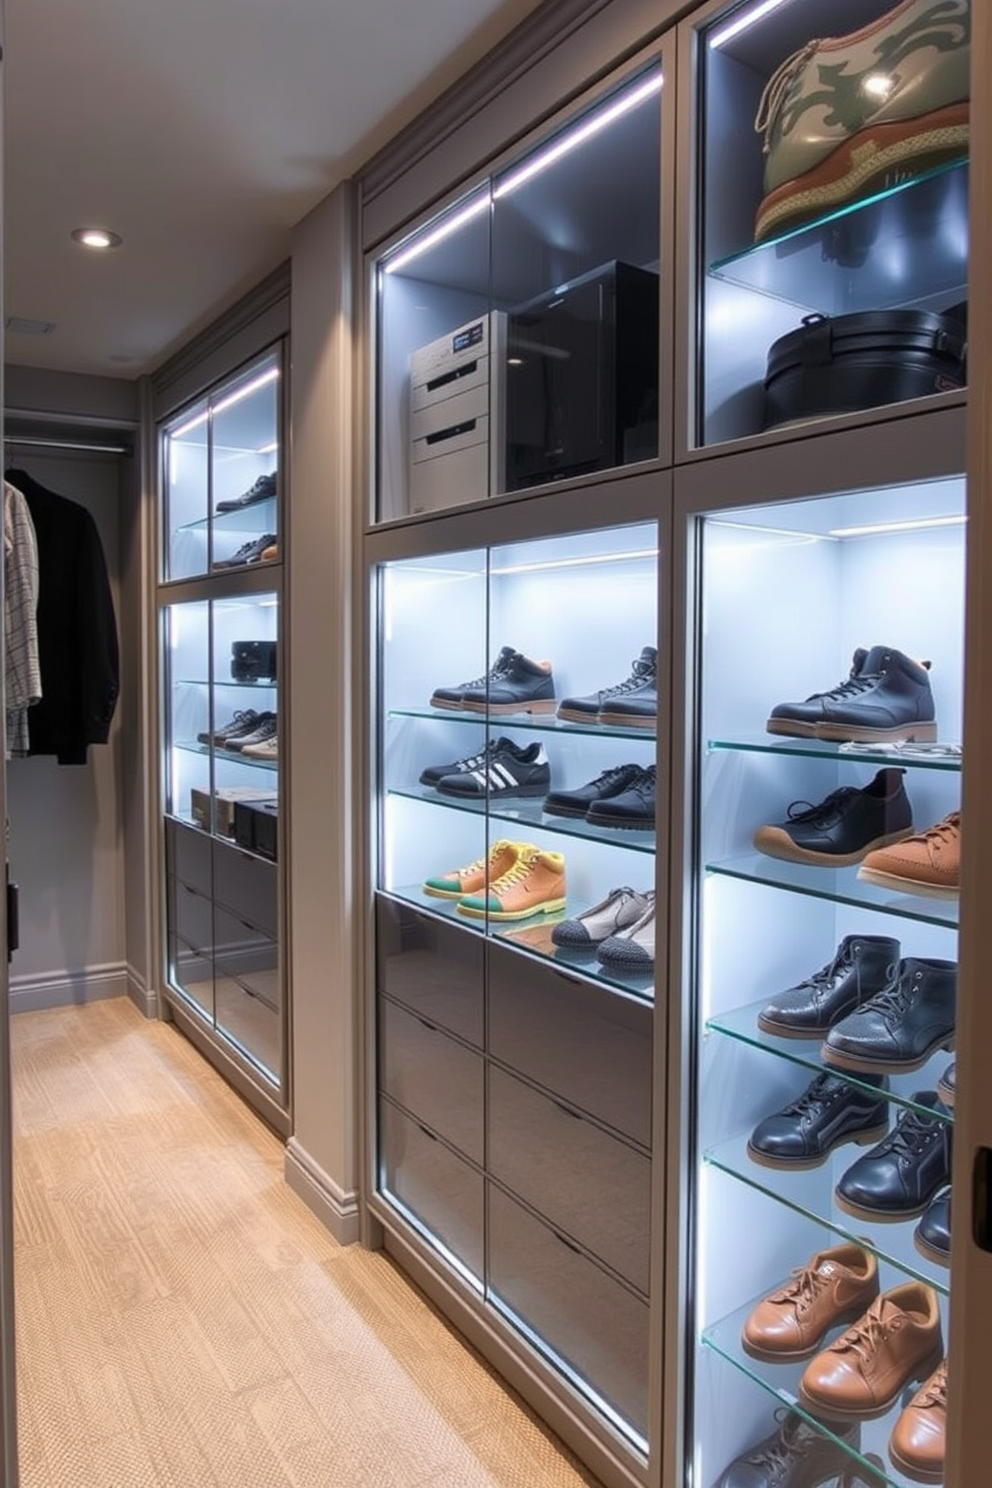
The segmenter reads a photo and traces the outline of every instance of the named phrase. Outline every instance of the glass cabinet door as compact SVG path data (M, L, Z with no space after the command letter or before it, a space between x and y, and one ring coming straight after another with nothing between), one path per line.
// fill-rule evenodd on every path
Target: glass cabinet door
M970 1L893 0L753 0L743 5L714 7L695 35L698 65L699 379L691 442L707 445L799 422L957 391L966 383Z
M661 69L655 62L600 97L392 250L377 263L378 521L427 512L658 457Z
M824 1483L861 1464L868 1484L942 1480L941 1440L924 1445L913 1420L943 1411L948 1316L963 675L964 480L951 479L711 514L698 523L702 602L698 613L700 725L697 786L699 944L695 1003L698 1092L695 1269L694 1482L729 1488L766 1460L814 1461ZM885 1364L898 1332L897 1367Z

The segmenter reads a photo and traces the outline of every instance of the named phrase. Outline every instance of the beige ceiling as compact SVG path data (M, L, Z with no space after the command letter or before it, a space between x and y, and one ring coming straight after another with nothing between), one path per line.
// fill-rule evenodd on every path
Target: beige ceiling
M6 0L5 249L6 315L55 323L50 335L6 332L7 362L128 377L150 370L288 254L290 228L540 1L523 0L85 0ZM69 239L72 228L92 224L109 227L124 237L122 248L101 254L79 248Z

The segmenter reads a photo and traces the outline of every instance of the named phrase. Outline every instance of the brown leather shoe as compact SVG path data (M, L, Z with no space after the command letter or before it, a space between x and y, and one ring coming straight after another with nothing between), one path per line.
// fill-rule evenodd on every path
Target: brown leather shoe
M913 1280L878 1296L863 1317L809 1363L800 1382L800 1398L807 1408L828 1418L873 1419L887 1412L907 1383L925 1379L943 1357L941 1324L936 1295L930 1287Z
M878 1294L877 1264L874 1256L851 1242L816 1254L803 1266L793 1271L790 1280L757 1304L746 1321L742 1333L742 1346L752 1356L772 1362L810 1358L821 1346L825 1334L835 1326L857 1320Z
M901 1413L892 1432L889 1445L889 1455L898 1469L913 1480L925 1483L942 1483L944 1476L946 1418L946 1359L938 1367Z
M894 845L875 849L866 855L858 872L858 878L894 892L949 899L958 896L960 881L960 845L961 817L959 811L954 811L933 826Z

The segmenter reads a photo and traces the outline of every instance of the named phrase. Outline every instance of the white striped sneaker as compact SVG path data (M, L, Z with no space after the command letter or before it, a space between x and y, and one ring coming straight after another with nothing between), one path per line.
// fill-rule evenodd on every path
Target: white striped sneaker
M550 766L544 744L537 741L522 750L505 738L477 768L443 777L434 786L441 793L481 800L494 797L543 797L550 787Z

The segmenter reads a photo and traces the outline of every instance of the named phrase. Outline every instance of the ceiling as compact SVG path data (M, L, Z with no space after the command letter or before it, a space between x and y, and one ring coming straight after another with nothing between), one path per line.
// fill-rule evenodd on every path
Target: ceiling
M7 328L5 353L8 363L132 378L153 369L288 255L292 226L540 2L531 0L224 0L59 0L5 0L5 315L54 325L48 335ZM122 247L101 253L79 247L69 238L72 228L100 225L122 235Z

